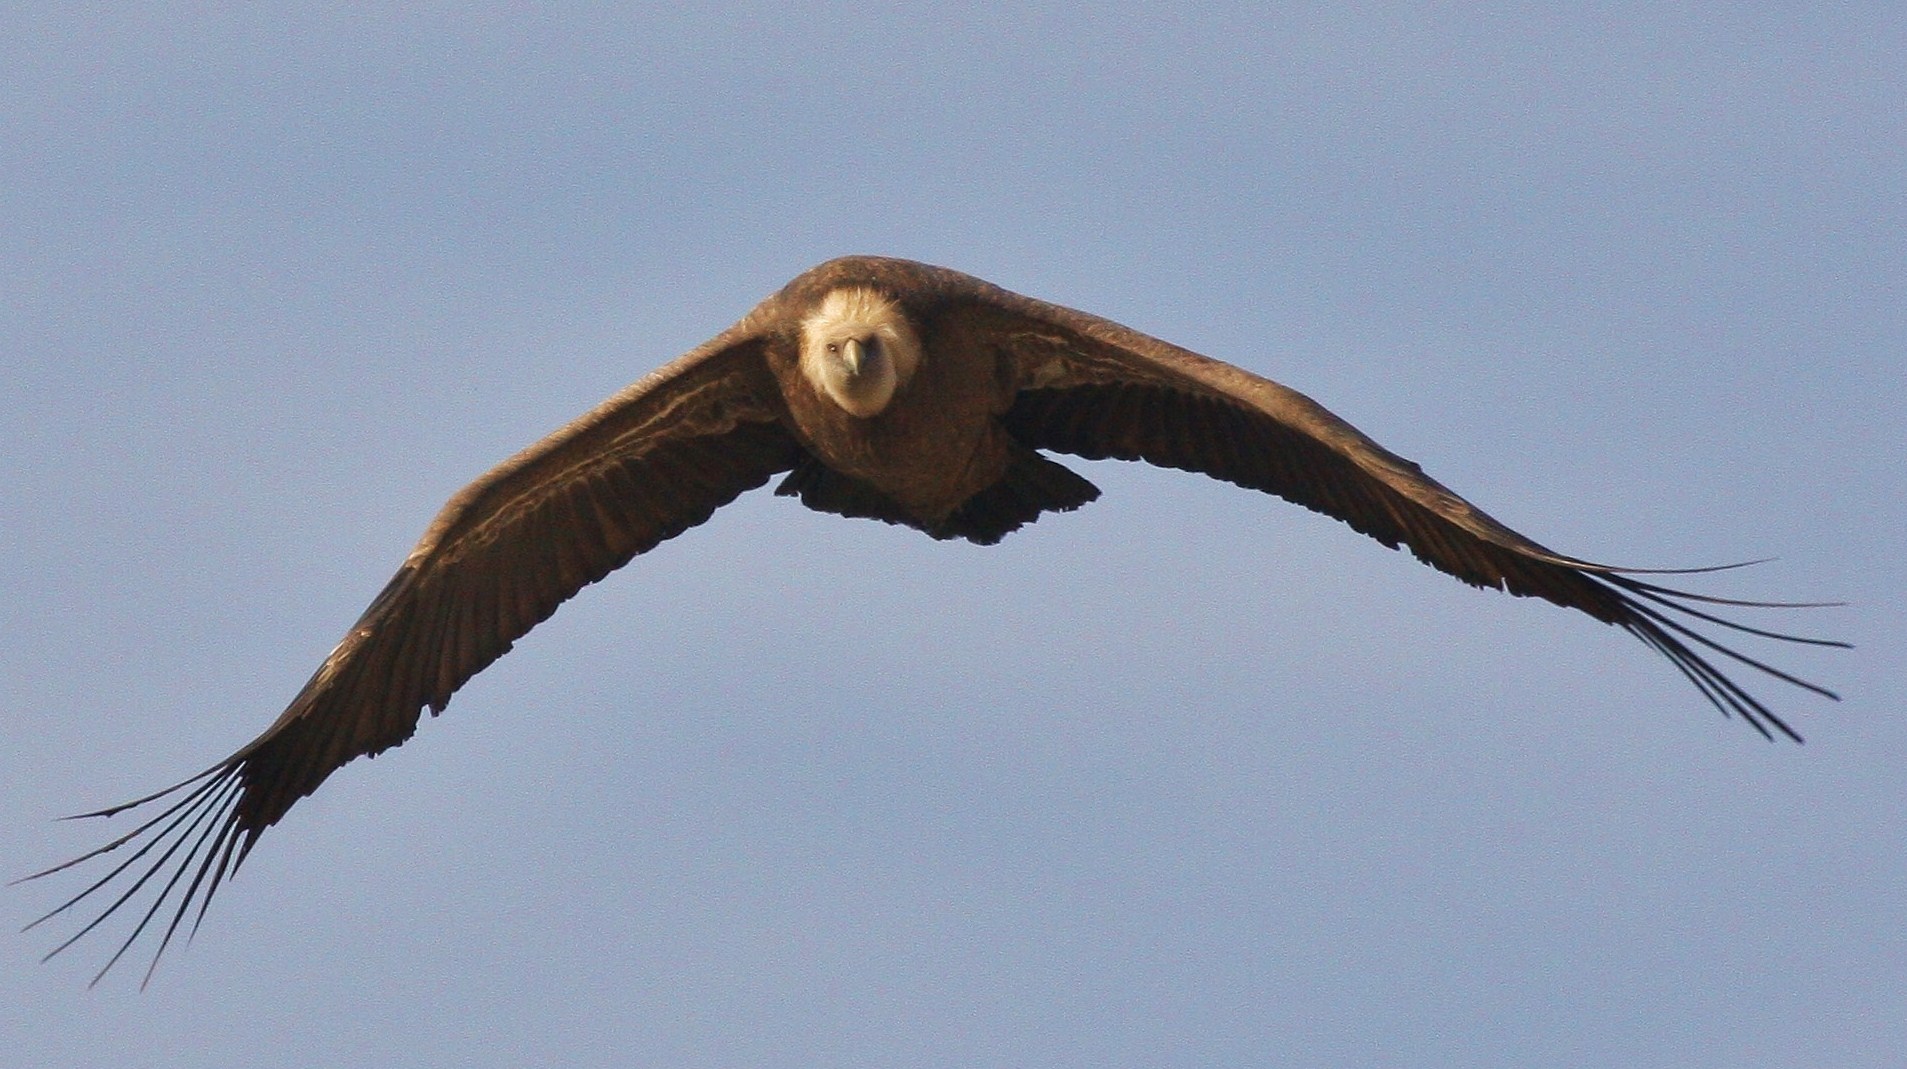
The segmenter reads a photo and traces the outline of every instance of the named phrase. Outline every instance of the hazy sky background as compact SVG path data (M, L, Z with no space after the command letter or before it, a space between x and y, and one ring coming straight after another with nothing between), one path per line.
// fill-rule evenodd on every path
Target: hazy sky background
M779 3L668 15L413 4L334 15L197 5L0 12L0 717L0 862L12 877L95 846L118 830L50 818L139 795L211 764L270 723L457 487L656 365L707 338L809 264L850 251L917 257L1110 317L1301 388L1528 535L1573 554L1640 566L1778 559L1690 583L1722 595L1853 602L1752 620L1856 641L1854 652L1752 648L1847 695L1840 705L1744 675L1809 737L1775 746L1716 714L1660 657L1616 631L1548 606L1470 589L1303 509L1180 473L1077 462L1105 497L982 550L753 494L574 600L395 752L346 768L267 836L199 934L138 994L139 962L86 989L111 940L34 964L70 927L0 939L0 1061L19 1066L1389 1065L1894 1066L1907 1046L1907 565L1907 22L1897 5L1568 6L1216 5L998 11ZM77 885L8 887L0 916L24 924Z

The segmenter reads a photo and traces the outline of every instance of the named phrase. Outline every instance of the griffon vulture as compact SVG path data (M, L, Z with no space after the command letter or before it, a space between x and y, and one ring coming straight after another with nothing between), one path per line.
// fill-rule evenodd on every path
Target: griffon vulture
M1201 473L1317 510L1472 585L1539 597L1627 630L1670 660L1710 702L1767 735L1800 736L1710 659L1716 654L1830 698L1832 693L1715 642L1690 626L1701 622L1777 639L1842 645L1741 627L1690 603L1744 604L1667 589L1618 570L1557 553L1509 529L1301 393L1092 315L1017 295L958 272L901 260L851 256L805 272L712 340L666 365L480 478L449 501L394 576L273 725L237 752L181 784L90 817L169 802L121 839L30 879L130 847L130 855L42 922L97 894L104 910L53 954L134 901L140 918L100 976L156 921L163 927L153 965L189 913L195 929L219 885L240 866L262 833L345 763L404 743L426 709L440 713L455 691L576 592L782 472L777 491L817 510L914 527L935 538L991 544L1049 511L1070 511L1096 498L1097 488L1041 451L1138 461Z

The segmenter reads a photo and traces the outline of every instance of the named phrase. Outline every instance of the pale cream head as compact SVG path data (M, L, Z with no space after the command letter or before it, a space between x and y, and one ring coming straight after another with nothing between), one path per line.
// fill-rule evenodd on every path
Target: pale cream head
M917 369L921 356L920 340L897 304L874 290L856 287L832 290L802 323L800 366L806 378L822 393L852 415L865 419L878 414L888 406L897 390L905 386Z

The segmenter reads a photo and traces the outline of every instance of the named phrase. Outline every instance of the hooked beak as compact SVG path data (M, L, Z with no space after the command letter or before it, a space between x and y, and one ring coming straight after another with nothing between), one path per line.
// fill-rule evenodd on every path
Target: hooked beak
M861 374L866 360L866 352L862 341L858 339L848 339L842 344L841 355L842 362L850 376L857 377Z

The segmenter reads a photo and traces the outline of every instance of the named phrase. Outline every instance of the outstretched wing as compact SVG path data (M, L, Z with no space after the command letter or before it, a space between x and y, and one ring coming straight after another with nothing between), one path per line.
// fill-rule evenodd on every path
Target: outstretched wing
M219 884L240 865L262 832L345 763L401 744L413 734L425 706L439 713L456 690L579 590L658 544L707 519L714 510L794 465L800 449L782 426L779 394L746 323L653 373L477 480L450 500L399 570L275 723L254 741L198 776L142 799L85 816L106 816L164 801L165 807L108 845L28 880L130 847L131 855L35 925L96 896L110 899L97 917L51 953L56 954L129 903L151 901L98 980L156 920L165 925L153 966L197 900L196 927Z
M1284 386L1091 315L1013 294L973 280L963 314L984 318L1019 389L1003 422L1024 445L1095 459L1118 458L1195 471L1283 498L1338 519L1392 548L1407 547L1417 558L1468 583L1546 599L1625 629L1667 657L1723 714L1738 714L1766 737L1801 738L1785 721L1721 670L1709 655L1719 655L1832 699L1835 694L1722 644L1690 625L1707 624L1773 639L1830 647L1846 643L1769 632L1720 618L1695 604L1796 607L1719 599L1677 590L1635 578L1642 570L1614 568L1559 554L1510 529L1310 399Z

